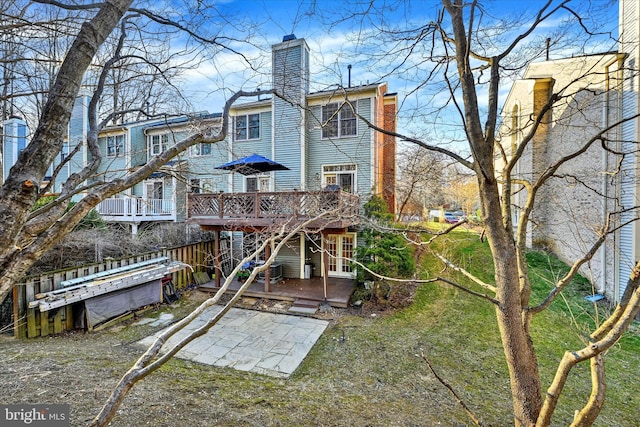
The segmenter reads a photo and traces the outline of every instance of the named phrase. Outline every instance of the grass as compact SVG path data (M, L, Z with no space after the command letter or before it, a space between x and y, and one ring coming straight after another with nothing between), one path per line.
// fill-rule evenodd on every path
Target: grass
M213 368L175 359L158 371L155 381L165 381L168 387L193 394L193 406L200 397L211 403L210 413L215 415L216 425L427 426L431 425L454 426L471 424L468 417L443 386L433 376L420 356L426 355L436 370L455 390L485 425L503 426L513 424L508 376L492 304L447 285L430 283L419 286L412 305L395 313L341 317L325 332L297 371L288 379L278 379L226 369ZM539 358L539 366L544 389L551 383L558 362L565 351L579 348L584 345L584 338L598 321L595 308L583 298L592 291L584 278L577 278L556 302L546 311L535 316L532 325L532 334ZM636 377L640 369L640 329L636 325L606 356L608 391L606 404L596 426L637 425L637 409L640 384ZM488 246L472 232L461 230L443 237L436 245L445 256L488 282L492 282L492 260ZM569 425L573 413L587 400L590 390L588 364L574 369L553 421L553 425ZM552 282L568 267L543 253L531 253L528 258L534 291L533 297L537 302L547 294ZM445 275L464 283L469 282L454 271L442 270L442 264L426 252L418 271L425 277ZM604 308L598 306L598 314L602 316Z

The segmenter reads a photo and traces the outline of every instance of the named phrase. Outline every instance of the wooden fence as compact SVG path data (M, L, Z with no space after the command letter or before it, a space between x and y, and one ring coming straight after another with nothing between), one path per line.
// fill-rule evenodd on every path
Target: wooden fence
M121 259L107 259L102 262L45 273L29 277L21 284L14 286L13 295L6 298L13 306L13 314L12 319L14 336L18 338L44 336L73 329L81 320L76 317L83 311L73 304L57 309L42 313L36 309L28 307L28 303L34 300L36 294L60 289L60 282L97 273L160 257L167 257L174 261L180 261L192 266L195 272L205 271L212 272L214 247L213 240L184 246L164 249ZM177 290L183 289L194 282L191 270L187 268L173 274L173 283ZM221 252L228 252L228 241L223 239L221 243Z

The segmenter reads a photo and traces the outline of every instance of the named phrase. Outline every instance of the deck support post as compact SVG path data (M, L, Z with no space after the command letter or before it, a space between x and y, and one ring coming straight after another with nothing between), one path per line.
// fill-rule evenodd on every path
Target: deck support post
M265 271L265 282L264 289L265 293L271 292L270 291L270 273L271 267L269 266ZM271 247L272 246L268 245L265 248L265 259L269 259L271 255Z
M328 282L329 260L328 250L327 246L328 242L326 238L327 234L323 231L321 231L321 236L323 244L323 249L322 253L323 261L323 274L322 272L323 280L323 294L326 302L328 295Z
M220 231L215 229L214 234L214 263L215 285L219 289L221 286L221 282L222 270L221 265L220 242Z

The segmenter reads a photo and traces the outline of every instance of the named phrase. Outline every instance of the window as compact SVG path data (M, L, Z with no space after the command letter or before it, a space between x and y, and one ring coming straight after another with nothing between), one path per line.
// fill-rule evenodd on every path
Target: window
M69 144L68 142L64 142L60 152L60 161L61 163L64 162L64 161L68 155L69 151Z
M200 144L196 144L193 148L193 155L196 156L207 156L211 155L212 147L211 148L212 143L198 143Z
M322 107L322 137L325 138L351 136L357 135L357 126L356 117L352 105L345 103L344 102L340 108L338 103L332 103Z
M236 116L234 119L235 121L234 129L235 128L234 136L235 140L245 140L256 139L260 138L260 114L251 114L249 115Z
M265 176L249 177L246 178L246 182L245 189L246 192L268 192L270 185L270 176L266 175Z
M161 135L151 135L148 137L149 151L149 155L152 156L159 155L167 149L169 145L169 134L163 134Z
M189 189L191 193L197 193L195 194L204 193L211 193L213 190L213 180L210 178L205 178L201 179L197 178L198 179L190 179L189 184Z
M106 143L107 157L121 157L125 155L125 135L117 135L113 136L106 136Z
M356 176L356 164L344 164L342 165L331 165L323 166L323 187L326 188L335 186L345 192L354 193L356 192L355 180Z

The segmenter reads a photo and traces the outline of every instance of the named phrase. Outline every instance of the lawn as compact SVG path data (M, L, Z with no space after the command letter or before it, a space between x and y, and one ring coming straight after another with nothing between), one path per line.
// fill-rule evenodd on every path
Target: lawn
M287 381L236 373L215 374L216 397L235 413L270 425L387 426L470 425L470 419L443 386L432 375L420 355L425 355L438 373L457 393L485 425L512 425L509 383L492 304L443 284L424 284L418 289L412 306L390 314L379 313L342 317L323 335L298 371ZM532 326L544 387L548 385L565 350L580 348L594 321L594 307L583 300L591 291L586 280L580 278L546 311L535 317ZM606 356L608 391L606 404L596 424L601 426L638 425L637 410L640 392L640 335L636 325ZM487 243L480 242L477 234L463 230L444 237L439 244L449 258L464 266L486 281L492 282L492 262ZM568 425L574 412L588 398L590 383L587 364L574 370L553 421L553 425ZM531 253L529 260L535 289L534 298L542 298L550 284L550 280L566 268L562 263L541 253ZM445 274L462 281L450 271L442 272L442 265L427 254L421 261L420 275ZM184 362L173 362L169 370L182 366ZM605 307L598 307L601 316Z
M444 284L430 283L419 286L411 305L399 311L373 311L365 305L360 313L339 313L296 372L288 379L280 379L174 359L133 387L111 425L118 427L197 425L214 426L463 426L472 424L469 417L427 367L422 357L426 356L439 376L449 384L484 425L503 426L513 425L509 384L492 304ZM14 403L34 400L70 404L72 426L86 425L104 403L111 388L141 352L133 343L153 332L146 326L119 326L107 330L28 340L3 339L0 345L2 362L0 401ZM591 291L587 282L580 278L549 309L533 318L532 330L544 386L548 386L563 352L581 347L596 318L594 307L583 300ZM603 411L596 426L639 426L638 407L640 392L640 329L636 321L628 334L606 354L608 393ZM487 244L480 241L476 233L462 230L443 237L436 245L447 257L491 283L492 261ZM574 370L552 425L568 425L572 415L588 398L590 383L587 364ZM537 301L543 297L551 282L567 266L541 253L530 253L529 262ZM463 280L425 251L418 272L423 278L437 274ZM161 309L181 318L207 296L197 291L173 306ZM601 316L606 307L598 307ZM157 316L160 311L145 314Z

